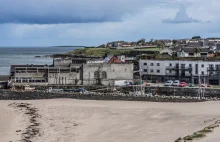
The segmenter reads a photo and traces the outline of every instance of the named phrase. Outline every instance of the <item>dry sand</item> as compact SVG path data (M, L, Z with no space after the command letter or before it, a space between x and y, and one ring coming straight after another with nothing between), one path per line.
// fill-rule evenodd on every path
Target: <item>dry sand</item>
M20 136L15 131L19 129L20 124L20 129L25 130L24 126L28 125L28 121L26 117L19 112L16 112L11 108L7 105L14 102L20 102L29 103L40 110L37 112L42 116L39 120L41 131L41 136L34 139L33 141L40 142L174 142L179 137L183 137L193 133L213 123L213 118L220 119L220 102L185 103L164 103L142 102L105 101L90 101L66 99L57 99L53 100L45 100L23 101L0 101L0 114L1 112L0 121L0 141L12 141L19 140ZM199 141L210 142L220 141L220 128L218 128L212 133L207 135L207 137Z

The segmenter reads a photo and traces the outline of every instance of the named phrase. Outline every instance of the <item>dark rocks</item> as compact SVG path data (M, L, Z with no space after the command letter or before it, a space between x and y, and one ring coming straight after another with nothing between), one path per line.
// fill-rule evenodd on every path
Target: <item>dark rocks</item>
M29 116L29 123L30 123L26 129L21 135L22 135L22 140L20 141L25 142L31 142L31 140L35 137L40 134L40 130L39 125L41 124L37 122L37 117L38 119L40 115L37 113L37 109L31 106L30 104L26 103L11 103L13 104L9 104L9 106L14 107L16 109L20 109L25 111L25 114ZM21 130L17 130L19 131L15 131L17 132L21 132Z
M34 92L25 92L7 91L9 90L1 91L0 89L0 100L27 100L46 99L66 98L76 99L87 100L115 100L134 101L142 101L161 102L200 102L205 100L199 100L195 98L183 97L175 97L169 96L171 97L163 96L154 97L140 96L133 96L120 93L88 93L84 94L78 93L48 93L41 91L43 92L38 91ZM31 106L24 104L19 104L19 107L25 107L30 111L25 112L26 114L32 116L30 117L34 118L29 120L33 122L31 123L35 123L35 118L34 120L35 115L33 114L37 111L35 108L31 108Z

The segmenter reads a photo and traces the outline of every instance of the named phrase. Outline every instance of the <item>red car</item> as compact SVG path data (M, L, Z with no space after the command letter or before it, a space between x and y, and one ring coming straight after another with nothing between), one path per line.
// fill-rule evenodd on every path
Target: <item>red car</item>
M186 82L181 82L179 85L179 87L185 87L187 85Z

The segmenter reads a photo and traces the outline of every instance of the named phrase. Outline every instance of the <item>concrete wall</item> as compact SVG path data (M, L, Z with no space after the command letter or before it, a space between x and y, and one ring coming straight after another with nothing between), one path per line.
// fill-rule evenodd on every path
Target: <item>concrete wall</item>
M15 73L15 77L44 77L45 73Z
M109 83L112 84L113 80L132 80L133 78L133 64L84 64L83 67L83 84L86 85L90 84L91 86L92 84L94 85L98 83L94 75L95 71L99 71L99 75L101 82L102 85L109 85ZM107 78L103 78L102 76L102 72L106 72L107 74Z
M64 66L68 66L72 63L72 59L54 59L54 65L55 67Z
M49 73L48 78L48 84L58 84L62 85L69 84L73 84L75 85L80 84L80 80L79 82L80 77L80 73L73 72L71 73Z

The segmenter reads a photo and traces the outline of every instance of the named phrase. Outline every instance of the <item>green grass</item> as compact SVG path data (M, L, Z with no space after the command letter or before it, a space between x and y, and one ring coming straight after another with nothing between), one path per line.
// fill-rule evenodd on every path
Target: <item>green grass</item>
M163 49L161 48L155 47L157 48L151 48L139 49L134 49L137 51L159 51Z
M116 55L116 56L121 55L128 55L132 52L130 51L159 51L159 48L155 48L143 49L116 49L100 48L86 48L82 49L78 49L74 50L71 52L69 53L77 55L93 56L97 56L101 57L105 55L105 54Z
M213 131L213 130L208 129L204 129L197 132L202 133L209 133Z
M201 133L195 133L192 135L190 135L183 138L185 140L192 140L202 138L206 136L205 134Z

